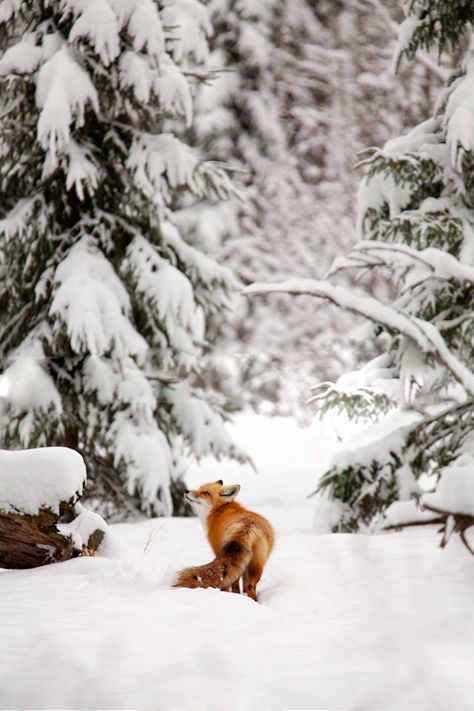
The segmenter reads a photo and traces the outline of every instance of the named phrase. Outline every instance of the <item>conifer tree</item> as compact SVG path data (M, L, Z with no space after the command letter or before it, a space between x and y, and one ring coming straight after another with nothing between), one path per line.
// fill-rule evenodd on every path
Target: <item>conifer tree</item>
M371 320L370 337L382 339L385 352L355 374L341 378L337 385L323 384L314 395L326 406L342 407L354 416L374 416L398 406L399 410L374 427L358 444L339 455L318 486L337 505L332 520L333 530L353 530L372 525L391 506L392 521L400 521L416 518L417 502L446 521L444 544L456 526L464 537L464 529L474 522L473 446L474 442L474 376L472 342L474 327L474 209L473 174L474 160L474 46L472 39L473 4L457 0L435 3L425 0L405 2L406 18L400 28L397 62L413 61L419 51L449 52L459 62L440 95L433 116L402 137L388 141L382 149L367 150L363 161L366 171L359 194L358 217L359 242L346 257L336 259L331 274L350 269L361 275L379 270L392 276L398 293L389 305L367 295L352 293L329 282L293 281L278 285L256 285L250 290L257 293L274 290L317 296ZM420 474L429 476L421 488Z
M199 199L227 197L232 188L227 177L217 166L205 162L176 136L173 128L191 124L193 111L193 76L206 57L209 23L205 8L196 0L155 1L149 0L4 0L0 7L0 153L0 245L2 280L0 303L0 346L3 447L25 447L64 444L77 448L87 460L93 495L103 504L112 502L114 511L141 509L149 514L171 513L177 473L178 451L184 449L195 456L237 454L223 428L221 403L193 385L190 376L199 373L206 317L225 308L234 281L231 272L185 241L174 224L173 207L184 193Z

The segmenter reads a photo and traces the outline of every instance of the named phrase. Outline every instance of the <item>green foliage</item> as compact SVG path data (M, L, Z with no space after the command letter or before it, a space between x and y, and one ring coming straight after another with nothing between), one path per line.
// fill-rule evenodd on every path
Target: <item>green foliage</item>
M316 402L321 416L330 410L339 414L344 413L353 421L359 421L376 420L387 413L397 405L382 391L375 388L356 388L346 389L334 386L331 382L324 382L311 389L314 394L308 402Z
M406 11L408 15L414 15L419 19L407 45L402 51L401 56L405 55L411 61L419 49L429 50L436 48L440 54L446 50L452 51L462 45L467 24L474 22L474 6L471 0L405 0Z
M407 439L405 450L406 456L415 475L419 476L424 473L429 473L438 477L442 469L456 459L461 446L468 436L474 429L474 403L471 399L461 404L457 404L438 414L424 419L412 429Z
M396 479L394 475L401 463L397 454L389 451L383 463L377 459L373 459L363 464L355 463L351 465L342 467L334 466L321 478L316 493L326 492L333 499L342 504L342 512L338 522L333 528L333 532L357 532L361 526L369 526L377 515L381 513L398 498L398 491Z
M356 532L362 527L370 528L381 514L392 504L407 494L400 489L400 473L402 468L407 468L415 481L422 475L429 475L434 488L444 468L455 461L463 444L474 429L474 401L454 405L433 416L428 415L406 427L401 441L392 449L386 447L384 440L380 440L380 450L383 456L373 457L373 449L357 457L361 460L347 464L345 455L343 464L336 464L323 475L315 493L324 493L341 504L341 514L333 530L337 532ZM421 489L417 491L414 486L410 496L418 498Z
M418 206L425 197L439 197L443 187L443 172L439 164L431 158L422 155L398 153L386 154L375 149L371 149L363 154L368 156L358 164L367 168L366 180L368 181L376 175L381 174L391 179L397 185L409 185L411 202L405 206L407 210Z
M389 220L387 213L387 205L378 211L369 207L364 216L363 230L367 238L395 243L403 243L420 250L432 247L442 249L454 256L458 254L464 239L463 225L460 219L454 216L447 210L442 210L429 212L405 211Z

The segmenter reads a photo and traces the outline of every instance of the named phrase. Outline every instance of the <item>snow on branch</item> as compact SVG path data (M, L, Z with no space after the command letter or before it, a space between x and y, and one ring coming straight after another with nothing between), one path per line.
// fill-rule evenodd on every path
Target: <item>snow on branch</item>
M162 515L171 515L173 508L169 488L172 470L172 460L171 451L165 435L158 427L155 422L150 422L146 428L123 410L116 414L110 431L115 447L114 461L117 467L122 463L127 466L127 488L131 495L140 490L143 506L158 509ZM157 492L161 493L161 501L157 500Z
M130 244L127 251L126 263L135 276L137 293L144 295L151 300L161 319L169 324L169 330L172 330L172 323L178 323L192 332L196 324L196 307L192 285L187 276L174 266L168 263L158 255L156 251L145 238L137 236Z
M210 257L184 241L175 225L168 220L164 220L161 225L161 232L164 240L173 250L181 261L186 264L191 275L203 283L214 289L218 283L226 286L230 290L238 289L238 282L237 278L229 268L220 264Z
M99 179L99 171L93 161L91 152L82 147L71 138L66 149L69 155L69 166L66 179L66 187L68 191L74 186L77 195L80 201L84 199L84 192L85 188L92 195L98 185Z
M20 14L20 4L19 0L4 0L0 5L0 22L5 23L9 21L16 15Z
M197 162L196 157L191 149L171 133L163 133L159 135L154 135L142 133L134 139L127 162L128 167L134 172L136 181L143 189L152 195L158 190L163 189L162 177L166 176L167 181L171 187L187 186L195 193L199 193L199 186L196 180L196 170Z
M35 45L35 39L33 34L27 34L17 43L13 45L5 51L0 61L0 76L6 76L10 74L15 74L20 75L27 74L31 74L36 71L41 61L42 53L41 48Z
M260 295L271 293L286 293L296 295L309 295L327 300L344 309L363 316L374 322L379 323L408 337L416 343L423 352L434 353L446 367L470 394L474 396L474 375L449 349L438 330L431 324L413 316L409 317L403 313L383 304L371 297L357 295L341 287L335 287L328 282L308 279L293 279L281 283L253 284L243 290L245 296Z
M152 56L160 58L165 46L164 31L156 3L152 0L142 0L139 2L133 3L131 12L128 17L127 31L133 40L133 47L136 52L145 51ZM130 7L130 3L125 3L122 7L122 16L127 15L127 6ZM114 2L114 7L119 8L123 4L119 2Z
M126 30L132 41L133 47L136 52L145 52L158 58L164 50L165 43L163 29L158 10L153 0L140 0L140 2L120 2L120 0L63 0L63 17L73 16L74 21L68 38L70 42L84 37L90 41L95 51L106 67L119 55L119 33Z
M222 456L229 456L229 452L240 461L250 462L248 456L233 443L224 425L224 417L212 407L210 403L206 401L204 393L197 391L192 392L188 382L180 382L170 393L169 399L172 404L172 415L179 421L184 439L191 443L193 453L198 459L212 454L218 458Z
M59 317L60 321L58 328L66 328L72 349L77 353L89 353L93 355L102 355L110 350L119 357L133 355L143 359L148 347L146 341L135 329L128 317L130 309L130 298L121 281L103 254L95 247L92 239L84 236L70 250L67 256L56 269L55 280L57 287L50 309L50 315Z
M46 412L51 408L59 414L62 410L61 397L51 377L44 367L46 360L43 348L39 341L31 340L20 347L15 353L9 364L0 377L0 398L17 412L26 412L33 409Z
M36 209L39 202L43 203L43 197L37 194L31 197L20 199L13 208L4 218L0 220L0 235L2 235L8 240L20 235L27 230L29 224L30 224Z
M337 258L327 276L331 276L339 271L352 267L358 267L362 264L366 266L381 266L393 268L394 264L404 267L418 265L430 272L433 278L446 280L455 279L474 283L474 267L463 264L455 257L445 251L435 248L430 248L418 250L402 244L390 244L385 242L369 241L360 241L351 251L347 257Z
M470 51L465 58L465 74L456 84L448 99L443 123L446 133L446 141L449 151L452 166L458 173L462 171L463 160L466 153L471 153L474 148L474 102L472 97L474 80L474 57Z
M474 519L474 478L472 473L473 463L473 457L468 453L464 453L452 463L443 469L440 480L435 491L423 495L421 501L422 505L429 510L447 514L455 514L468 516Z
M57 153L63 151L69 143L71 126L83 126L86 105L90 103L95 112L99 112L99 103L97 91L88 74L75 59L71 50L65 46L55 53L41 68L38 74L36 93L36 101L41 110L38 122L38 140L42 147L49 152L49 164L51 171L57 166Z
M154 88L163 110L169 112L175 111L179 116L183 116L186 121L186 125L190 127L193 116L193 101L189 85L184 75L170 57L164 55L160 63L160 76L154 79Z
M209 17L207 8L196 0L174 0L174 2L167 4L160 13L164 26L170 29L168 36L171 41L174 61L180 63L192 57L197 64L204 63L208 56L208 51L207 37L214 33Z
M127 166L134 175L136 183L147 195L155 196L157 191L163 194L165 202L169 201L171 191L176 188L185 187L198 197L205 197L210 191L222 199L228 198L230 194L236 193L229 178L221 167L210 161L200 161L199 157L193 149L171 133L163 133L156 135L143 132L134 138L127 161Z
M92 3L88 3L82 7L80 13L72 26L68 40L72 42L80 38L84 38L91 43L104 65L107 66L116 59L120 52L119 41L119 24L116 14L107 0L96 0ZM75 15L80 7L77 3L66 2L65 6L69 5Z

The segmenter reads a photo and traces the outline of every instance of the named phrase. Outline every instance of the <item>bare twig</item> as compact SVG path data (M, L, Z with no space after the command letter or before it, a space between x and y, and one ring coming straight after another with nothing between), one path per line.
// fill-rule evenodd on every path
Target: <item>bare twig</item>
M160 533L165 525L165 523L160 524L162 525L157 525L153 528L151 528L150 532L147 539L143 552L145 554L151 545L153 544L157 537Z

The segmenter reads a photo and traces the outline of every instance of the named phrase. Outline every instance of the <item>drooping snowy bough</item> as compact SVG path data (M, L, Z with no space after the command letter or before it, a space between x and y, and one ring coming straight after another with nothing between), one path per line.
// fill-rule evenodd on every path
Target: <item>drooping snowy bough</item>
M93 554L102 541L106 528L105 522L96 514L86 511L79 502L86 483L86 469L83 458L74 450L62 447L47 447L27 450L0 450L0 567L11 568L28 568L69 559L76 554Z

